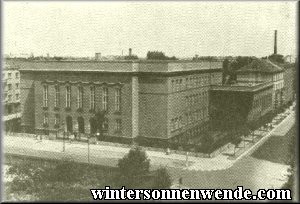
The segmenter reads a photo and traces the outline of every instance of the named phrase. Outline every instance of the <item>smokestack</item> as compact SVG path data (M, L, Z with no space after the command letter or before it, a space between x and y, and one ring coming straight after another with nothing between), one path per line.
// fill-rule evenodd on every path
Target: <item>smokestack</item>
M95 60L100 60L101 57L101 53L95 53Z
M129 48L129 56L133 55L132 54L132 50L133 49Z
M278 54L277 53L277 30L275 30L274 43L274 55Z

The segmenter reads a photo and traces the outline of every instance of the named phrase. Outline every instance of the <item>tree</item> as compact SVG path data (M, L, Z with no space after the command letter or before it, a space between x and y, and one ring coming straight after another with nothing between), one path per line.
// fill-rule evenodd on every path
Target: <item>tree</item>
M297 141L296 136L295 127L293 127L291 135L291 137L289 145L289 156L290 154L289 161L288 160L289 167L288 172L290 173L287 181L282 188L283 189L290 189L292 192L292 197L295 198L296 194L295 183L297 171L297 143L294 141Z
M126 60L135 60L139 59L137 55L128 55L123 58Z
M132 187L141 182L138 181L141 181L142 177L147 175L149 172L150 165L150 161L147 157L147 156L144 150L143 152L140 147L136 147L132 149L131 149L128 154L118 161L118 166L120 175L119 178L122 185L127 185L127 187Z
M166 168L161 168L163 167L159 168L156 172L154 179L153 185L153 189L166 189L170 188L170 187L172 183L170 176Z
M147 59L150 60L177 60L177 58L175 56L171 57L166 56L165 53L164 53L160 51L148 51L147 55Z

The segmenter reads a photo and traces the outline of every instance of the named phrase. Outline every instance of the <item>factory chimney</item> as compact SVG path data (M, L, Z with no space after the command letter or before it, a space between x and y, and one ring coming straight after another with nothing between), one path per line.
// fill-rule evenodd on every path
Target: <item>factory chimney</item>
M129 56L133 55L132 54L132 50L133 49L129 48Z
M278 54L277 53L277 30L275 30L274 41L274 55Z

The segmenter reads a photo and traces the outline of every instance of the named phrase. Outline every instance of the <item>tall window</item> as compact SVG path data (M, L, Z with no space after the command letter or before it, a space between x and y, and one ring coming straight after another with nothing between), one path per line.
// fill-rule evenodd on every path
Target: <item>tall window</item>
M48 107L48 85L44 85L43 88L43 107Z
M107 111L108 107L107 109L108 97L108 89L109 88L105 87L103 89L103 103L102 101L103 106L103 110L106 111Z
M59 125L60 117L60 115L59 114L55 114L54 124L57 126Z
M78 109L83 107L83 87L79 86L78 88L77 101L77 107Z
M93 87L90 87L90 109L93 110L95 109L95 86L91 86Z
M104 132L107 132L108 130L108 118L104 118L104 120L102 126Z
M72 87L68 86L66 88L66 107L69 108L71 107L71 88Z
M121 89L119 88L117 88L115 94L115 109L116 111L120 111L120 109L121 103L120 105L121 101Z
M17 71L15 74L15 78L18 79L19 77L19 73Z
M44 113L44 117L43 122L44 124L48 124L48 113Z
M121 132L121 127L122 129L121 124L121 119L116 119L116 130L117 132Z
M59 102L60 94L59 87L57 84L55 87L55 104L54 102L55 107L58 107L59 106Z

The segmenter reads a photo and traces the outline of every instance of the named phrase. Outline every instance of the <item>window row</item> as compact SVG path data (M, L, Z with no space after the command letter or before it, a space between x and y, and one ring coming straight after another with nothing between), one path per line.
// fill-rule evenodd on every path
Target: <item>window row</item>
M172 79L171 82L171 91L173 92L185 90L187 89L199 87L207 85L210 83L210 77L211 76L207 75L199 76L192 76L184 78L176 79Z
M14 98L12 96L14 95L10 94L5 93L4 97L5 101L7 98L8 102L12 102L12 98ZM18 101L20 100L20 94L18 93L16 94L15 95L15 100Z
M77 101L76 101L78 110L83 108L84 93L85 95L84 90L82 86L78 86L80 87L77 87ZM107 111L108 109L108 89L107 87L103 87L102 92L102 110ZM115 92L115 111L120 111L121 109L121 89L116 87ZM89 96L89 102L90 100L89 108L92 110L96 109L95 108L95 94L96 90L94 85L90 87ZM67 108L71 108L71 96L72 90L71 86L66 86L65 93L65 107ZM48 89L49 89L48 85L44 85L43 88L43 107L48 107L49 101L49 94ZM61 96L60 87L55 85L54 90L55 88L54 103L54 107L59 107L60 101L60 94Z
M8 84L4 86L4 90L6 90L6 91L11 91L12 90L12 84ZM19 89L19 83L17 83L15 84L15 89ZM7 87L7 88L6 88ZM7 89L7 90L6 89Z
M9 79L13 78L12 77L12 73L7 73L8 80ZM19 72L16 72L15 74L15 78L18 79L19 79ZM3 79L5 79L5 73L3 73Z
M200 92L202 93L195 94L188 96L186 96L186 102L187 106L191 106L197 104L198 104L204 101L204 102L208 100L208 92Z
M88 127L86 128L90 131L86 132L85 126L85 122L83 117L78 117L77 120L77 124L75 124L76 130L73 126L73 120L71 116L67 116L65 120L65 126L61 128L64 128L65 131L73 133L75 131L81 133L89 133L93 134L99 131L99 129L97 126L95 119L91 118L88 124L87 123ZM54 128L60 128L60 125L61 119L59 114L55 114L53 119L54 121ZM122 123L121 119L116 119L115 122L115 132L121 132L122 128ZM102 123L102 130L103 132L107 132L109 128L109 122L108 118L104 118L103 122ZM49 127L49 113L44 113L43 120L43 127Z
M198 109L195 111L191 111L185 114L184 119L183 116L176 117L172 119L171 120L171 131L175 131L184 127L185 126L201 120L207 117L208 115L208 108L206 107L202 107L204 108Z

